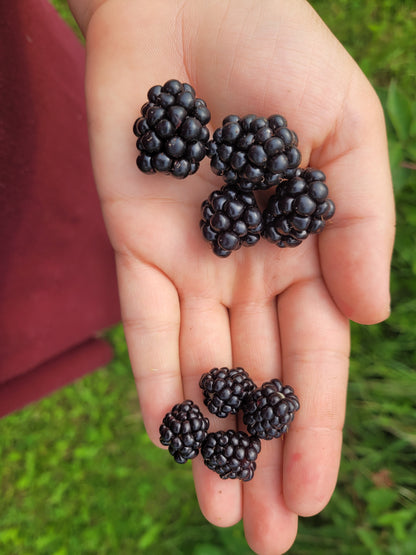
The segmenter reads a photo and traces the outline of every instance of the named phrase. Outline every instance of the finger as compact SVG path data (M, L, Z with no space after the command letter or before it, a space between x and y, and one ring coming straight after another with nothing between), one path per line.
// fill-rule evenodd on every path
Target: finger
M279 297L278 309L281 334L284 383L293 387L299 398L300 406L285 441L283 469L284 477L284 495L287 506L302 516L310 516L322 510L329 500L336 484L340 458L345 411L349 355L349 327L347 319L342 315L334 304L320 278L294 284Z
M152 441L159 446L159 427L165 414L177 403L183 399L183 394L179 362L179 334L180 320L178 296L175 288L168 278L156 268L138 261L130 256L118 254L116 258L123 324L134 377L136 384L143 418L146 429Z
M209 433L224 428L224 421L209 414L203 403L203 396L199 381L202 374L217 366L229 366L231 362L231 348L228 309L216 299L198 296L185 296L181 301L181 316L180 355L185 397L195 401L210 421ZM241 519L242 511L241 488L240 484L221 480L218 475L204 465L201 456L193 460L193 469L196 492L202 513L212 523L218 526L229 526L235 524ZM226 420L229 427L236 427L235 419L230 418Z
M86 70L86 96L91 154L98 190L101 198L128 197L134 198L143 191L137 190L138 180L142 184L147 180L140 178L135 161L138 153L135 146L136 140L132 132L133 121L140 115L140 108L147 100L147 91L155 84L163 85L167 79L174 77L186 81L182 50L183 37L177 26L180 20L176 3L167 3L162 0L157 0L150 5L131 4L122 10L117 3L99 1L100 9L95 11L88 28ZM142 25L136 25L138 16ZM154 17L155 10L159 13L159 17Z
M282 490L282 459L283 441L262 441L262 448L257 460L257 468L253 479L243 485L243 513L246 538L252 549L257 553L282 553L288 549L295 539L297 530L297 516L285 506ZM275 298L264 301L234 304L231 310L231 321L233 352L233 362L235 366L241 366L248 371L254 382L259 386L267 380L281 376L281 355Z
M319 248L322 267L326 283L337 305L348 318L364 324L376 323L388 317L390 310L389 277L394 235L394 204L383 114L375 93L371 94L360 85L353 87L351 103L354 107L346 106L338 137L332 137L329 142L332 146L320 154L316 161L327 175L327 182L336 205L336 214L320 238Z

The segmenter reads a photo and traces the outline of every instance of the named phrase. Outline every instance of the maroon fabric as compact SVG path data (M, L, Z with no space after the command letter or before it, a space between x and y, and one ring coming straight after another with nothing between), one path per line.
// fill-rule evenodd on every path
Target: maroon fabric
M23 407L27 404L36 400L65 385L70 381L74 380L96 368L107 363L112 358L112 350L109 344L99 339L90 339L49 361L37 367L33 370L8 381L0 386L0 418L15 410Z
M8 411L38 397L57 385L61 385L109 360L109 350L105 347L97 357L97 345L90 340L97 332L119 321L120 316L113 254L103 223L90 165L84 97L84 68L85 58L83 46L46 0L27 0L23 2L0 0L0 116L0 403L2 390L8 394ZM20 381L27 375L32 395L12 386L18 376ZM72 357L75 348L79 350L76 366L69 369L64 357ZM43 370L45 363L49 367L46 375Z

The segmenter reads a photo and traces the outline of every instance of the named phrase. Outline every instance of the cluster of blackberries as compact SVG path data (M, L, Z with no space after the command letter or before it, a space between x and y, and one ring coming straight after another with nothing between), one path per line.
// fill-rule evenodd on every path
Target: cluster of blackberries
M311 234L321 233L325 226L325 222L333 216L335 211L335 206L332 200L328 199L328 189L325 183L325 175L322 171L309 168L303 170L299 169L291 179L283 182L276 188L276 192L271 196L263 213L263 228L262 235L271 242L280 247L293 247L298 245Z
M145 173L161 172L182 179L196 172L205 155L209 157L212 171L223 179L224 183L220 190L215 190L202 204L202 215L200 226L203 236L209 242L216 256L226 257L242 246L251 246L257 243L262 236L279 247L295 247L310 235L320 233L335 211L334 203L329 199L325 176L322 171L310 168L300 169L301 157L296 133L288 128L286 119L277 113L267 118L250 114L243 117L229 115L222 121L222 126L215 130L211 139L207 126L211 117L205 102L196 96L192 86L172 78L162 86L153 86L148 92L148 100L141 109L141 116L135 121L133 130L137 138L137 147L140 152L137 161L138 168ZM272 187L277 188L263 211L259 208L254 191L265 190Z
M217 473L223 479L230 478L248 481L253 478L256 467L256 460L261 448L261 441L277 438L288 432L290 424L294 418L294 414L300 407L299 401L291 386L285 386L276 378L257 387L245 370L240 367L230 369L223 367L213 369L202 375L199 384L203 392L205 404L210 412L220 418L224 418L231 414L236 414L241 410L243 414L243 420L248 432L231 430L208 433L209 421L190 399L176 405L166 414L160 427L160 443L168 447L176 462L183 463L196 457L200 451L206 466Z
M136 146L140 152L137 161L138 168L145 173L161 172L182 179L196 172L200 162L206 156L206 147L210 134L206 126L210 120L211 116L204 101L196 97L195 91L191 85L171 79L162 86L156 84L147 93L148 101L141 107L141 116L134 122L133 131L137 138Z
M214 253L219 256L225 257L242 246L250 246L255 244L259 241L263 227L263 220L261 212L252 193L241 191L234 185L228 185L219 190L212 192L209 198L202 203L202 218L200 225L204 238L210 242Z
M311 168L303 169L299 167L301 160L296 133L287 127L287 122L283 116L275 115L265 118L251 114L241 118L234 115L226 116L221 127L216 130L207 147L212 171L223 178L225 183L220 191L214 191L207 200L202 203L202 217L200 225L204 237L210 242L214 253L225 258L242 245L251 247L262 236L279 247L293 247L298 245L312 233L322 232L327 220L333 216L335 207L332 201L327 198L328 190L323 172ZM240 228L247 228L242 209L242 216L236 215L231 204L249 205L251 210L256 212L256 226L247 236L239 234ZM262 212L257 204L254 191L267 189L277 187L265 208ZM217 198L226 199L232 189L233 200L218 202Z
M222 176L226 184L235 183L241 190L248 191L259 189L267 189L272 186L278 185L281 179L293 176L301 161L301 154L297 148L298 138L294 131L290 130L285 119L279 115L273 115L268 118L258 117L252 113L241 118L235 115L229 115L222 121L222 126L216 130L208 144L208 156L211 160L211 169L217 175Z

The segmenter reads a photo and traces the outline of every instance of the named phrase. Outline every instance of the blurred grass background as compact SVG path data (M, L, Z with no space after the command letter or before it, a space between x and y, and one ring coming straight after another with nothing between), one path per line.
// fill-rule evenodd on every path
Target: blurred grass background
M114 361L107 367L0 421L0 553L7 555L137 554L206 555L244 555L252 553L245 542L242 524L226 529L217 529L206 522L199 510L194 492L190 465L178 467L165 452L154 447L147 438L142 423L122 329L119 325L109 333L115 352ZM312 5L360 65L377 90L385 108L397 210L397 236L392 269L392 316L386 323L370 327L352 325L352 354L344 448L338 486L330 503L320 515L300 521L299 533L291 554L415 555L416 551L416 372L416 205L416 63L415 59L416 5L414 1L376 0L339 0L335 3L322 0L312 0ZM69 25L73 22L64 0L52 0Z

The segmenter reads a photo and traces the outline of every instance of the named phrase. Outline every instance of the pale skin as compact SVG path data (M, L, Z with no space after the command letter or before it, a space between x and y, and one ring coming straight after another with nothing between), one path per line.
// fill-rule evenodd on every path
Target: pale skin
M203 406L198 376L216 366L243 366L258 384L275 376L294 387L302 405L285 440L264 441L254 480L244 485L234 480L223 481L198 459L192 462L197 495L203 514L216 526L231 526L243 518L248 545L258 554L271 555L287 552L296 537L298 516L310 516L324 509L336 485L341 450L349 360L349 320L371 325L389 316L389 272L394 233L394 209L383 114L373 89L354 62L305 0L154 0L149 3L137 0L69 1L87 41L86 89L92 161L106 225L115 251L123 321L143 418L150 438L159 446L158 428L164 415L176 403L188 398ZM320 236L310 237L296 249L280 249L264 240L253 248L242 248L225 260L217 258L203 239L198 226L201 202L222 185L204 160L198 173L182 181L166 176L141 174L134 163L137 154L132 127L150 87L174 78L191 83L212 112L211 131L229 114L284 115L299 137L303 168L309 165L323 169L337 213ZM230 416L225 422L212 418L210 431L238 426Z

